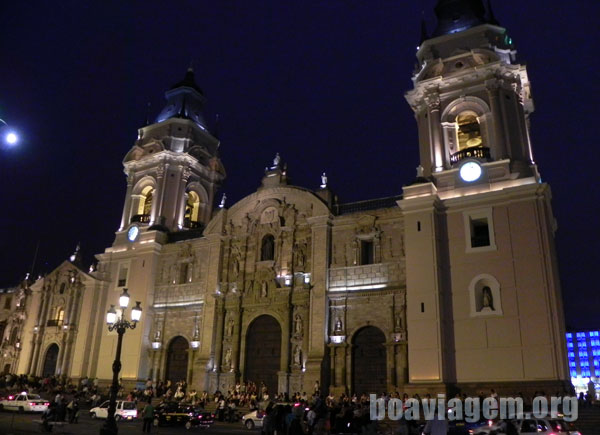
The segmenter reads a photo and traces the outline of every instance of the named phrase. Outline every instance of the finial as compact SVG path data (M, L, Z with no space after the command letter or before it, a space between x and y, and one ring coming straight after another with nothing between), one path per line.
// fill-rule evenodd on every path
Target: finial
M417 178L422 178L424 175L424 169L422 165L418 165L416 169L417 174Z
M78 259L79 255L80 247L80 242L78 242L76 248L74 252L69 258L70 262L74 262Z
M273 165L272 167L273 169L278 168L281 162L281 158L279 153L277 152L274 159L273 160Z
M226 201L227 197L225 193L224 192L220 202L219 207L220 208L224 208L225 206Z
M324 189L324 188L328 187L327 186L328 179L325 172L323 172L321 176L321 181L320 188Z

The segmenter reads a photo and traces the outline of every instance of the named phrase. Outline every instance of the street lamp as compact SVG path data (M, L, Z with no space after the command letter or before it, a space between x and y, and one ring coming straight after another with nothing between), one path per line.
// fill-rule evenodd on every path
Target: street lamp
M19 138L16 132L12 129L10 127L7 122L0 118L0 122L6 127L1 130L6 130L2 132L3 140L6 144L10 145L14 145L18 142Z
M122 294L119 298L119 303L121 310L121 316L118 315L114 305L111 306L106 315L106 320L109 331L117 330L118 338L115 359L112 366L113 372L113 378L111 387L108 411L108 415L104 425L100 431L100 435L110 435L117 434L118 430L114 416L116 409L116 402L119 385L118 377L121 367L121 363L120 359L122 344L122 339L126 329L135 329L137 322L141 319L142 309L139 301L136 301L136 306L131 309L131 322L125 318L125 312L129 303L130 297L125 287Z

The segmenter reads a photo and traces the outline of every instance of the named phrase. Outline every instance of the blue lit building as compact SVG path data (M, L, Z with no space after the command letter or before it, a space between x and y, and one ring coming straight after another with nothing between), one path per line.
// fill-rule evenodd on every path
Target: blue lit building
M567 350L571 380L577 392L587 392L589 380L592 380L596 385L596 390L600 391L600 331L590 331L570 332L566 333Z

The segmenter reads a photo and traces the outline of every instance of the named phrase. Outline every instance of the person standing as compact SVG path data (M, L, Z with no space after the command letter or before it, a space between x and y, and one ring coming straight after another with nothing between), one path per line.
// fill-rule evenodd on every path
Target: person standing
M143 432L146 433L150 433L151 431L154 415L154 409L151 403L151 401L144 406L142 413L143 421Z

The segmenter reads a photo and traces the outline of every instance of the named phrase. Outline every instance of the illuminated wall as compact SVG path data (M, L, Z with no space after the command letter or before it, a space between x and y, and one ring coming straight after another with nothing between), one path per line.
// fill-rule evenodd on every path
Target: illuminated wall
M581 332L570 332L566 334L567 348L570 372L571 378L600 378L600 331L585 331Z

